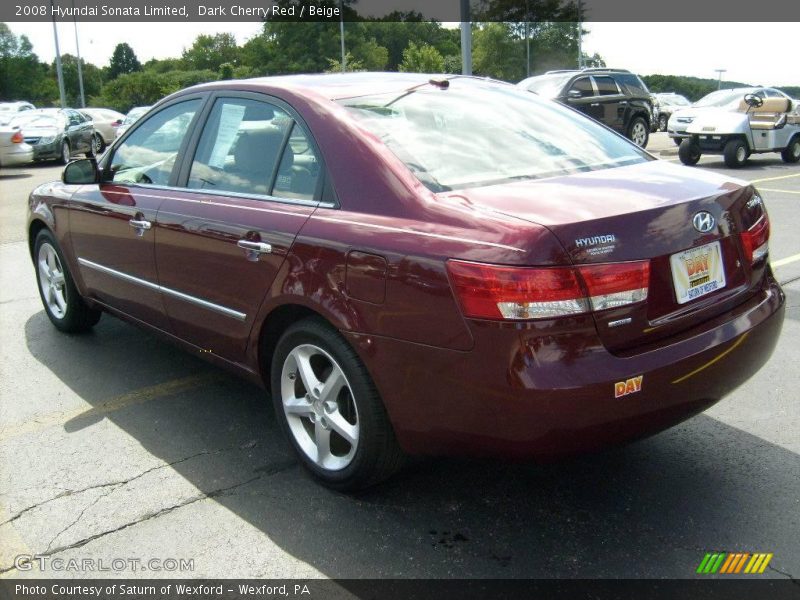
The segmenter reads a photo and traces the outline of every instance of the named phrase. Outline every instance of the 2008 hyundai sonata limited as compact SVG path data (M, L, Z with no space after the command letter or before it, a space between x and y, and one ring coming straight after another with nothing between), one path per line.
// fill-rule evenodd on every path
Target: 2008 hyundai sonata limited
M760 195L745 182L660 161L613 132L571 110L505 84L466 77L432 77L409 73L282 77L210 83L175 93L152 108L96 162L89 159L69 163L60 182L42 185L30 195L29 241L44 307L54 326L67 333L88 330L104 311L163 334L191 351L268 388L279 422L304 465L321 481L340 490L364 487L391 475L410 454L469 454L540 458L585 451L655 433L707 408L754 374L770 358L784 319L784 296L768 264L769 219Z

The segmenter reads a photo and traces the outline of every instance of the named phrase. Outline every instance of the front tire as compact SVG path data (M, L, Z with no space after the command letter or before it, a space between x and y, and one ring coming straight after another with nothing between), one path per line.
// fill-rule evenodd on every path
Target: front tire
M667 131L667 129L668 119L666 115L662 115L659 117L658 126L659 124L658 130L664 132L662 131Z
M731 139L725 144L723 152L725 165L731 168L741 168L747 161L749 154L746 144L742 139Z
M684 165L691 166L696 165L701 156L701 151L699 145L691 138L685 138L680 144L678 151L679 158Z
M353 491L371 486L389 477L401 468L405 458L396 441L392 427L374 383L358 356L337 331L320 318L308 318L291 325L277 343L271 367L271 390L277 420L305 468L322 484L340 491Z
M59 162L64 165L70 162L71 154L71 149L68 141L63 139L61 146L61 154L60 152Z
M634 117L629 125L628 130L627 137L637 145L643 148L646 148L649 138L649 129L647 123L643 117Z
M782 160L787 163L797 163L800 159L800 135L795 135L786 148L781 153Z
M36 263L36 274L39 292L46 314L54 326L61 331L69 333L76 333L88 331L98 322L103 313L88 306L78 292L56 240L49 230L44 229L35 237L34 256Z

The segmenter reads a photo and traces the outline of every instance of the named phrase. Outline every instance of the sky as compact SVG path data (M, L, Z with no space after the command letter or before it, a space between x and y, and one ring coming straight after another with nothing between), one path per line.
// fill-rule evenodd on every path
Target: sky
M716 69L726 69L723 79L757 85L800 85L800 71L796 68L798 23L587 23L586 28L591 32L584 37L584 51L591 55L596 52L604 58L609 66L628 69L642 75L657 74L687 75L710 78L717 78ZM123 41L130 43L141 63L153 58L179 57L184 48L190 46L197 35L203 33L232 32L240 44L260 31L260 22L235 23L78 23L82 58L98 66L106 66L116 44ZM7 23L14 33L28 35L40 60L51 61L55 55L51 23ZM60 52L75 54L75 35L72 23L59 23ZM692 40L706 40L693 43L686 43Z

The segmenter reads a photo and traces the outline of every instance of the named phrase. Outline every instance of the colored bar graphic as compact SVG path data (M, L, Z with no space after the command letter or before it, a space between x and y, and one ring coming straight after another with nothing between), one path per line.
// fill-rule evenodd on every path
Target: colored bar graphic
M735 553L717 552L715 553L706 553L696 570L697 574L738 574L743 572L745 574L763 574L774 555L771 553Z
M696 573L700 574L705 572L705 568L709 561L710 561L711 555L710 553L706 553L703 559L698 567L696 571Z
M761 565L760 570L757 572L761 573L765 573L764 572L767 567L773 556L773 553L768 553L765 558Z
M737 554L729 553L719 573L730 573L730 567L734 564L735 560L738 556Z
M745 563L749 556L749 553L743 553L738 563L734 572L738 574L742 569Z

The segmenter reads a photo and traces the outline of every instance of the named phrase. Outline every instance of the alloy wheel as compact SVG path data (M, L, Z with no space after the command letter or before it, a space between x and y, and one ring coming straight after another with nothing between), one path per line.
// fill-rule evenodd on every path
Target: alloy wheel
M39 275L39 283L47 308L56 319L63 319L67 314L67 296L64 270L54 247L48 243L44 243L40 247L37 259Z
M352 461L358 448L360 425L357 408L351 387L341 367L327 352L312 344L303 344L294 348L287 356L284 362L281 375L281 395L283 408L291 434L297 444L310 460L323 469L337 471L346 468Z
M633 126L631 133L631 138L634 143L639 146L643 146L645 142L647 134L645 126L642 122L636 122Z

